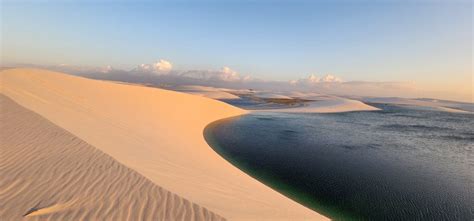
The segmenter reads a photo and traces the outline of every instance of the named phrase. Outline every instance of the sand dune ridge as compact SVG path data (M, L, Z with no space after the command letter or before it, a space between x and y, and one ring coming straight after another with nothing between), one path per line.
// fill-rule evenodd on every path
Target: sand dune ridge
M120 163L144 176L159 186L231 220L319 220L327 218L291 200L247 175L223 159L209 147L203 136L203 130L209 123L224 118L245 114L245 111L215 100L167 90L107 82L82 78L54 72L36 69L10 69L1 71L0 83L3 93L22 106L33 111L108 155ZM107 213L111 210L103 208L98 213ZM144 195L144 199L151 200Z

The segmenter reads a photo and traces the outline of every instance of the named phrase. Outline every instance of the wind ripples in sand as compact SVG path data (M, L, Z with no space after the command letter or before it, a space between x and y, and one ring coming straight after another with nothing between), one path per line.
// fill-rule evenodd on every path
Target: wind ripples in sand
M138 173L128 168L102 152L66 131L60 128L38 115L18 105L4 95L0 95L0 142L0 206L0 220L156 220L223 220L223 218L198 205L176 195L156 185Z

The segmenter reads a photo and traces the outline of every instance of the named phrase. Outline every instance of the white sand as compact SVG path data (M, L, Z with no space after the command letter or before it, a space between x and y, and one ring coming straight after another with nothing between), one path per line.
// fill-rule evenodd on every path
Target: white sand
M38 115L20 106L5 96L0 94L0 151L0 220L153 220L224 220L223 218L160 187L136 172L122 165L99 150Z
M474 104L454 102L450 101L440 101L432 99L423 99L425 100L417 99L404 98L392 97L388 97L386 98L365 98L368 102L379 103L394 104L407 105L424 109L443 111L457 113L473 113L474 108Z
M201 96L213 99L218 99L216 100L222 99L226 99L231 100L235 99L239 99L241 98L237 96L227 92L219 91L206 91L204 92L186 92L186 93L194 95Z
M311 92L302 92L293 91L289 92L256 92L251 94L257 98L270 99L295 99L295 98L307 100L312 100L309 102L305 102L303 106L299 107L279 108L275 109L271 109L253 110L255 112L280 112L303 113L331 113L338 112L361 111L368 111L381 110L377 108L366 104L360 101L351 99L345 98L329 95L320 94Z
M306 92L290 91L292 92L287 92L283 94L285 95L294 98L296 98L312 100L320 99L322 97L326 97L327 95L311 92Z
M295 107L272 109L253 110L253 112L281 112L304 113L329 113L338 112L361 111L370 111L379 110L379 109L366 104L360 101L346 98L309 92L299 92L295 91L287 92L253 91L252 92L244 91L244 94L253 96L257 98L268 99L295 99L295 98L307 100L314 100L310 102L306 102L304 106L300 107ZM172 89L178 91L219 100L220 99L240 99L240 97L235 95L243 92L239 91L235 91L231 89L221 88L217 88L194 85L188 85L186 86L182 86Z
M180 86L176 88L173 88L173 90L184 92L190 94L201 96L213 99L240 99L240 97L228 92L229 91L231 91L229 89L217 88L202 86L192 85L188 85L184 86Z
M355 100L336 97L329 97L322 100L317 101L313 101L306 103L303 107L287 108L274 109L262 110L256 110L256 112L278 112L299 113L332 113L339 112L362 111L372 111L379 110L378 108L368 105L360 101Z
M208 146L203 137L203 130L209 123L222 118L244 114L245 111L211 99L165 90L86 79L48 71L32 69L9 69L1 72L1 85L3 93L21 105L37 113L81 139L104 152L126 166L136 171L158 185L228 219L235 220L322 220L327 218L296 203L245 174L220 157ZM69 208L78 213L84 212L79 208ZM30 191L36 191L33 185ZM18 177L19 181L26 178Z

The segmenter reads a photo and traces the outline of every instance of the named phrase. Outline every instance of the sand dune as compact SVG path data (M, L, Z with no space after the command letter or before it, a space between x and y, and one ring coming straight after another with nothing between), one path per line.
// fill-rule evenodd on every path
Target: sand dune
M307 103L302 107L288 108L272 109L266 110L256 110L256 112L277 112L300 113L333 113L338 112L361 111L372 111L379 110L378 108L368 105L360 101L350 99L335 97L327 98L323 100L316 101L312 101Z
M173 89L173 90L195 95L202 96L213 99L239 99L240 97L228 92L229 91L231 90L228 89L218 88L202 86L194 85L184 85L186 86L181 86L174 88Z
M284 108L272 109L256 110L259 112L280 112L303 113L333 113L338 112L361 111L370 111L379 110L378 108L368 105L360 101L351 99L334 96L330 95L326 95L308 92L297 92L285 92L274 94L269 94L270 96L274 96L274 98L278 98L289 99L295 98L307 100L311 100L310 102L306 102L303 106L298 107Z
M36 220L224 220L223 218L160 187L136 172L122 165L99 150L36 114L18 105L4 95L0 95L0 132L1 150L0 163L0 220Z
M251 110L254 112L281 112L304 113L331 113L338 112L361 111L368 111L379 110L379 109L357 100L329 95L320 94L311 92L300 92L296 91L286 92L251 91L241 91L223 88L217 88L194 85L187 85L185 86L180 86L172 89L177 91L206 97L219 100L230 99L241 99L240 97L235 95L236 94L253 97L259 99L297 99L310 100L310 102L305 102L305 105L297 107L279 108L264 108Z
M231 220L321 220L327 218L294 202L250 177L223 159L210 148L203 138L203 130L209 123L222 118L244 114L244 111L221 102L205 98L172 91L86 79L48 71L33 69L10 69L1 72L1 85L3 93L21 105L35 112L110 156L127 167L134 170L165 189L170 191ZM47 212L70 206L68 200L73 198L66 197L51 204L44 204ZM48 163L46 159L38 161L39 168ZM72 211L75 213L87 213L85 208ZM39 189L33 186L27 186L29 192ZM107 211L118 213L124 212L101 209L98 213ZM19 184L11 187L1 187L13 189L20 188ZM68 194L73 194L75 188L70 188ZM15 180L22 182L23 177L19 176ZM151 197L140 192L144 198ZM50 216L55 216L56 212L52 212ZM98 198L97 203L101 202L102 198ZM39 153L29 158L35 158Z
M417 108L442 111L458 113L474 113L474 104L468 103L450 101L431 99L412 99L408 98L388 97L382 97L380 98L364 98L365 101L369 102L378 103L395 104L406 105L411 106Z

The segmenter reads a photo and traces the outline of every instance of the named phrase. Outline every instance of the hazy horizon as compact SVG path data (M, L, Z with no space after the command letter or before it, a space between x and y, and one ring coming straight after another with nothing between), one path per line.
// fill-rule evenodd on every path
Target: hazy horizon
M210 79L220 81L214 86L225 85L260 84L280 82L278 86L289 84L295 90L309 90L351 95L356 91L365 95L380 96L423 97L473 102L472 41L472 3L468 1L420 1L384 1L378 2L360 1L248 1L244 2L230 1L161 1L157 2L141 1L121 1L117 2L97 1L76 2L72 1L3 1L1 5L2 19L1 64L5 66L23 64L33 64L43 67L59 67L77 72L89 71L89 74L106 73L122 73L156 76L172 75L198 78L198 84ZM353 87L354 82L363 82L363 86Z

